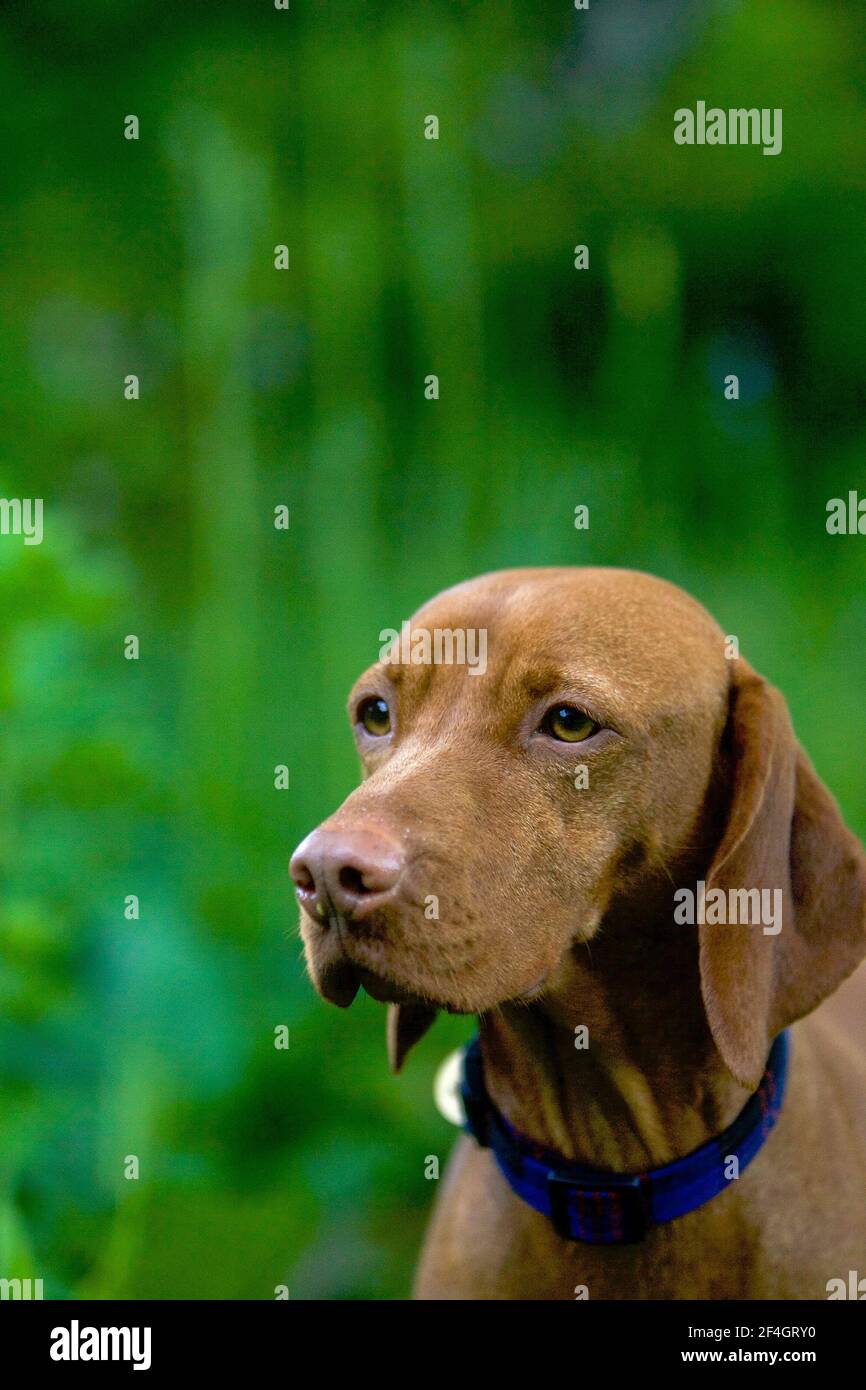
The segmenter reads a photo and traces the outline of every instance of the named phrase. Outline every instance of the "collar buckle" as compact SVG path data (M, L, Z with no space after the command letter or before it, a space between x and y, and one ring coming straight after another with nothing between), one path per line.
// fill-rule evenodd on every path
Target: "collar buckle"
M650 1221L647 1197L639 1175L615 1177L604 1175L603 1184L597 1187L586 1181L566 1176L550 1169L545 1177L552 1225L562 1238L597 1244L638 1243L645 1237Z

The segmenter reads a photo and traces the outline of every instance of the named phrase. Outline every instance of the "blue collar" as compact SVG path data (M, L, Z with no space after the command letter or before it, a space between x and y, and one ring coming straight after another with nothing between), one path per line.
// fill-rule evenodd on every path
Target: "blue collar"
M465 1051L462 1090L468 1129L482 1147L489 1147L509 1185L521 1199L550 1219L562 1237L601 1245L640 1241L650 1226L671 1221L705 1204L725 1189L755 1157L778 1119L785 1093L789 1046L787 1033L781 1033L774 1041L761 1083L732 1124L724 1132L682 1158L664 1166L633 1175L610 1173L565 1160L521 1136L496 1109L486 1091L480 1046L477 1036Z

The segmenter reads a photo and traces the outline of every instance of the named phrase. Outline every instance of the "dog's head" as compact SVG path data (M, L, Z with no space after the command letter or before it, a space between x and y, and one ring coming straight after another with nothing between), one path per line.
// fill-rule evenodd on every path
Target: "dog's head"
M348 708L366 779L337 812L299 846L292 860L309 971L326 999L347 1006L361 984L373 997L393 1003L391 1045L395 1065L439 1008L471 1013L542 995L574 948L591 940L613 914L641 923L669 920L672 931L692 932L706 1011L717 1047L736 1079L753 1086L761 1074L771 1036L831 992L866 952L864 856L794 740L782 697L729 651L723 632L697 603L673 586L645 575L603 568L505 571L459 585L422 607L382 660L357 681ZM674 890L702 873L707 888L782 890L783 929L770 937L754 924L675 926Z

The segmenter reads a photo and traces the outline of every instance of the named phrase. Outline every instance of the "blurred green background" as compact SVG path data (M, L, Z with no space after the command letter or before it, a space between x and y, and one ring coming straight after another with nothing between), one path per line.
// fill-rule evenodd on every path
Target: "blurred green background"
M270 1298L286 1282L294 1299L404 1296L434 1187L423 1175L426 1154L446 1155L454 1133L432 1106L431 1081L440 1060L472 1030L470 1020L440 1020L397 1080L386 1071L383 1008L363 999L345 1014L320 1002L304 974L286 865L293 846L353 787L357 768L342 705L353 678L377 655L379 629L397 625L436 589L489 568L524 564L608 563L647 569L680 583L710 608L750 660L785 690L800 736L858 832L866 832L864 538L826 534L826 500L864 489L866 213L863 5L806 0L560 4L291 2L175 7L148 0L63 0L48 7L6 3L0 28L4 170L0 280L0 495L45 497L45 543L0 538L0 1276L44 1278L46 1296ZM675 147L673 110L696 103L783 108L784 149ZM123 399L126 374L140 375L141 400ZM740 401L723 399L726 374L740 375ZM128 893L140 895L141 921L124 920ZM140 636L140 660L123 659L123 638ZM141 1179L124 1179L125 1155L140 1157ZM123 139L126 115L139 116L140 140ZM427 374L440 376L440 400L424 399ZM579 503L590 506L590 530L573 529ZM290 269L274 269L275 245L289 246ZM275 765L289 766L290 789L274 789ZM574 269L575 245L589 245L589 269ZM440 140L423 139L428 114L440 118ZM272 525L279 504L291 508L288 532ZM277 1025L290 1027L290 1049L274 1049Z

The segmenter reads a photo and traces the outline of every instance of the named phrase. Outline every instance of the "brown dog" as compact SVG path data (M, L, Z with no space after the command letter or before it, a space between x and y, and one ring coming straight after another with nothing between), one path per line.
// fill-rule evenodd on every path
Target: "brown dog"
M689 1153L731 1124L761 1080L773 1037L831 995L866 954L866 858L795 740L782 696L726 648L724 633L696 602L668 583L634 572L600 569L537 569L492 574L445 591L415 615L411 632L486 632L488 668L420 662L404 647L361 677L349 701L366 780L292 857L309 970L324 997L346 1007L359 987L390 1003L389 1038L395 1068L440 1008L479 1014L487 1088L496 1106L520 1134L567 1159L625 1175L656 1168ZM746 1170L704 1206L649 1230L637 1244L601 1246L567 1239L510 1189L489 1151L461 1137L441 1189L415 1287L419 1298L574 1298L576 1288L592 1298L827 1298L831 1280L866 1276L866 1068L863 1050L822 1011L792 1031L790 1080L778 1124ZM707 892L759 889L783 908L772 924L676 925L674 891L705 882ZM848 1018L863 1016L848 985ZM588 1029L588 1048L574 1045L579 1026Z

